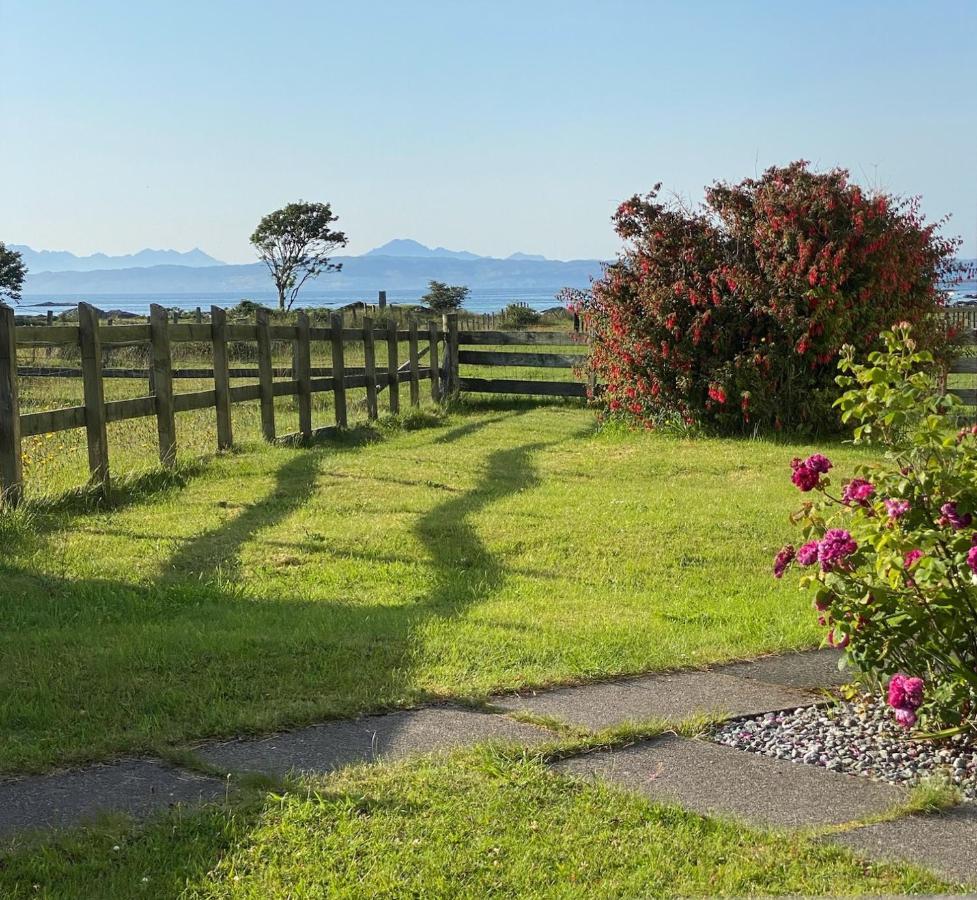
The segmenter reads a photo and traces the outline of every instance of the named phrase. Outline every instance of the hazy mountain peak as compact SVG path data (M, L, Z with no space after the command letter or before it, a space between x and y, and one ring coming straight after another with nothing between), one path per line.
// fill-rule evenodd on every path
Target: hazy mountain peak
M363 256L377 256L431 258L476 259L483 258L476 254L463 250L456 251L441 247L431 248L412 239L394 239L382 245L367 252Z
M66 251L36 250L28 246L11 244L12 249L19 251L30 272L83 271L150 267L160 265L174 265L192 267L221 266L223 262L214 258L197 248L184 252L168 249L144 249L132 254L110 255L100 252L82 256Z
M546 256L539 254L528 254L520 252L515 252L506 257L506 259L516 261L548 261Z

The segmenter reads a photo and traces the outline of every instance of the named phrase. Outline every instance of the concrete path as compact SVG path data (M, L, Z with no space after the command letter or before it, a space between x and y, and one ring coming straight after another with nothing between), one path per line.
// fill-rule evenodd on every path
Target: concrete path
M860 855L882 860L909 862L938 872L949 880L977 884L977 804L962 804L955 808L940 814L910 816L877 825L868 826L831 838L836 842L846 845Z
M763 826L792 827L838 825L881 813L906 799L904 788L830 772L822 768L768 758L703 741L668 735L618 750L603 751L563 760L553 765L557 771L605 780L658 801L673 803L705 815L714 814Z
M200 745L194 752L206 762L230 772L258 772L281 776L289 772L324 773L347 764L392 759L496 741L533 746L555 740L553 732L514 721L505 717L446 705L327 723L258 739L243 739Z
M653 675L495 698L493 704L510 711L525 711L543 716L553 716L569 723L597 730L623 723L658 719L679 720L698 713L729 717L750 715L813 704L820 698L812 689L842 683L844 678L837 669L837 653L817 651L769 657L751 662L721 666L705 671Z
M707 742L667 735L621 749L583 754L554 764L555 770L586 778L599 777L657 800L672 802L704 814L714 813L763 826L790 827L824 826L856 821L889 809L908 796L903 788L832 772L819 767L769 759ZM653 719L682 720L701 713L741 716L817 703L824 688L844 682L833 651L785 654L701 671L647 676L494 698L495 707L553 717L594 730ZM326 723L275 735L201 743L193 749L197 756L221 772L283 775L289 772L325 773L343 765L447 750L494 741L532 746L559 740L559 734L497 714L445 705ZM24 831L80 825L103 813L120 812L142 819L176 804L208 803L226 796L228 781L187 771L153 759L130 759L63 772L0 781L0 839ZM951 880L977 882L977 806L970 805L936 817L917 816L843 833L831 838L872 859L905 859L933 869Z
M227 788L224 781L177 769L158 760L144 759L129 759L65 772L19 778L0 782L0 838L26 830L73 826L106 813L124 813L139 819L178 803L191 804L224 798Z

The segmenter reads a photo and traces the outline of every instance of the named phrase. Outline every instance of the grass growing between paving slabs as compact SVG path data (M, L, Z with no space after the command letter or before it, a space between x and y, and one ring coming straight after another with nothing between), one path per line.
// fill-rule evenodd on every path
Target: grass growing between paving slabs
M294 783L281 792L251 792L242 799L193 813L178 812L136 831L119 822L63 836L45 845L27 845L6 854L0 867L0 894L11 897L175 897L364 896L659 896L940 892L949 886L911 867L865 864L848 852L799 837L755 830L658 805L600 784L590 784L550 773L537 755L485 748L438 758L423 758L400 764L350 768L321 779Z
M596 432L592 412L575 405L503 406L473 403L443 418L429 414L309 448L246 445L240 452L188 462L175 478L146 473L117 488L114 508L101 510L71 496L37 501L2 522L0 637L0 772L24 771L166 746L208 736L263 730L445 697L480 699L495 691L682 667L817 644L819 636L806 596L769 576L770 557L791 533L784 511L797 501L786 475L789 458L809 452L808 446L752 440L690 440L646 433ZM840 446L830 451L841 473L864 456Z

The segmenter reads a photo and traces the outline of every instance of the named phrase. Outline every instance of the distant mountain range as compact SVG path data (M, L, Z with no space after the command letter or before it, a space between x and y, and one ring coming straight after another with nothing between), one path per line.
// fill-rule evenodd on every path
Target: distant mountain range
M224 264L199 250L187 252L146 250L126 256L111 257L101 253L81 258L65 251L38 251L14 245L22 254L29 269L23 294L34 295L233 293L244 295L273 289L267 269L261 262L239 265ZM594 259L563 261L517 252L505 259L481 256L467 251L455 251L441 247L431 248L410 239L396 239L359 256L336 257L343 270L325 275L307 286L307 290L412 290L425 288L431 279L477 288L544 289L587 286L591 278L600 275L601 261ZM62 269L51 269L52 265L63 265ZM155 255L164 255L161 261L155 260Z
M133 254L112 256L102 253L96 253L86 256L79 256L67 251L35 250L25 245L11 244L10 248L19 252L29 271L34 273L71 271L80 272L134 268L142 268L160 265L174 265L196 267L223 265L221 261L205 253L198 248L185 252L166 250L145 249Z

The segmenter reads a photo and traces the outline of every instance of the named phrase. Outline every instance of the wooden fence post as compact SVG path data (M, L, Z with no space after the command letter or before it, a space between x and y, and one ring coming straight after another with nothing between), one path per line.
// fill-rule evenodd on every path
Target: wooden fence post
M100 485L103 498L109 500L111 491L105 403L102 368L102 353L99 335L98 311L90 304L82 302L78 305L79 334L88 457L91 483Z
M261 421L263 435L267 441L274 441L276 436L273 385L272 353L270 335L270 312L266 309L260 308L256 311L258 371L259 377Z
M409 383L410 403L411 407L418 407L420 402L419 379L418 325L416 318L412 315L409 320L409 362L410 378Z
M439 366L438 355L438 327L435 321L429 322L429 359L432 401L439 403L441 399Z
M226 311L218 306L211 306L211 328L213 355L217 440L218 450L226 450L232 448L233 440L230 395L229 361L228 356Z
M20 418L18 391L14 311L9 307L0 303L0 507L16 507L23 496L23 475Z
M389 318L387 325L387 361L389 404L390 412L395 415L400 412L398 333L396 318Z
M334 408L336 426L342 428L348 427L345 385L344 346L343 341L343 313L332 313L330 317L331 323L332 372L333 378Z
M311 440L312 434L311 354L310 323L307 313L300 310L297 314L297 340L295 346L293 375L298 384L298 398L299 430L304 440Z
M376 420L378 416L376 367L375 352L375 342L372 317L364 316L362 329L363 333L366 398L367 414L369 420Z
M459 350L458 327L458 314L454 312L446 315L445 377L446 393L449 399L453 400L457 397L459 390L459 365L458 356Z
M175 465L176 453L175 414L173 399L172 363L167 309L159 305L153 303L150 308L150 338L152 381L154 386L160 461L166 467L171 468Z

